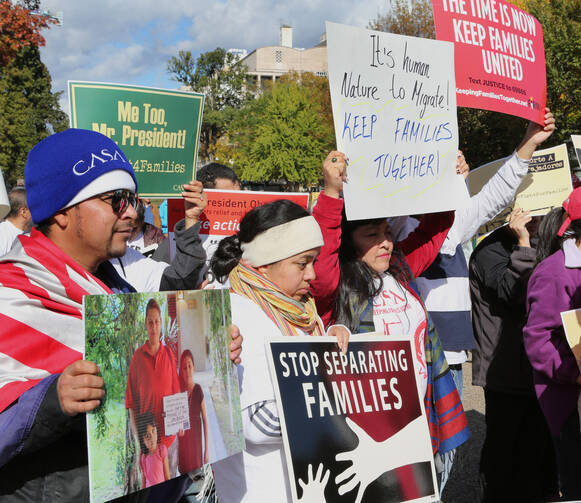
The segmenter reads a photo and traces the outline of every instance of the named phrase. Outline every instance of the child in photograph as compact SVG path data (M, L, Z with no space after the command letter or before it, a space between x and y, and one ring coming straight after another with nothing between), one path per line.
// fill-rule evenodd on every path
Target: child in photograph
M205 402L203 392L201 386L194 382L195 362L191 351L186 349L181 355L179 369L179 376L181 391L187 391L189 408L190 429L181 432L179 436L179 444L178 448L179 460L178 464L180 473L185 473L200 467L209 462L208 439L208 425Z
M168 449L160 440L158 433L158 428L154 416L152 412L146 412L140 416L138 424L139 434L139 439L141 450L140 461L140 465L142 476L142 486L145 488L169 480L170 474L168 455Z

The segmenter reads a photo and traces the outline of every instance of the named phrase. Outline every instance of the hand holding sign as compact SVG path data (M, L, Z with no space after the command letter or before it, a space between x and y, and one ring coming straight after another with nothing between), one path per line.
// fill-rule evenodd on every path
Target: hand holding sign
M303 482L299 477L298 482L303 491L302 496L299 500L300 503L326 503L324 492L325 488L330 476L330 470L326 471L323 476L324 465L321 463L318 467L317 472L313 478L313 468L311 464L308 465L308 476L307 483Z
M336 151L331 151L328 155L323 163L324 191L327 196L339 199L340 193L343 189L343 184L347 179L347 160L344 153Z
M351 465L335 478L335 482L339 486L338 491L341 496L359 486L355 503L360 503L367 486L384 473L399 467L418 462L427 461L424 454L412 440L415 436L420 435L425 425L422 424L422 417L418 417L392 436L382 442L377 442L370 437L367 432L350 419L346 418L347 424L357 436L359 441L358 445L354 450L337 454L336 461L352 461Z
M184 191L181 193L184 199L185 209L185 218L186 220L185 227L188 228L196 224L207 205L207 196L204 192L202 182L198 181L190 181L189 184L184 184Z

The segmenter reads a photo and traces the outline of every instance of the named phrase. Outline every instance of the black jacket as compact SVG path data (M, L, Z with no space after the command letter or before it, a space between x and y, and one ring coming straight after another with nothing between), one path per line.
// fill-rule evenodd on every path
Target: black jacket
M517 246L517 241L508 228L504 227L497 230L480 243L471 256L469 267L469 279L472 304L472 319L476 344L473 354L473 384L497 391L520 394L533 395L532 370L524 349L522 331L526 321L526 310L525 306L527 281L536 263L534 248Z

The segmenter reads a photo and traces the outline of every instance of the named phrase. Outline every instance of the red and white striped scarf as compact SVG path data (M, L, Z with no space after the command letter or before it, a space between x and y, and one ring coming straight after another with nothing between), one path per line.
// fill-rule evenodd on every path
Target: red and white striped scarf
M33 229L30 236L20 236L10 252L0 259L0 386L0 413L22 394L43 379L62 370L71 363L82 358L84 349L83 295L111 293L110 289L69 257L43 234Z

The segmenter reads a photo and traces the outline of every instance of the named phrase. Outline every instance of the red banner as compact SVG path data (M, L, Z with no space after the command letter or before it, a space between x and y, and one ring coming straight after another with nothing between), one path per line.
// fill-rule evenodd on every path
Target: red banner
M208 199L208 204L200 219L201 224L200 235L227 236L235 234L239 229L239 223L243 216L251 210L259 206L281 199L287 199L307 209L309 198L309 193L289 193L242 191L222 191L205 189ZM184 204L183 199L168 199L168 229L172 232L176 223L184 217Z
M546 70L542 27L536 18L509 3L499 0L432 0L437 39L455 42L455 68L457 105L500 112L522 117L542 124L544 119L544 109L546 105Z

